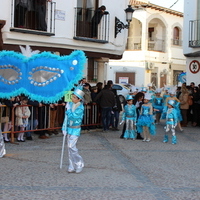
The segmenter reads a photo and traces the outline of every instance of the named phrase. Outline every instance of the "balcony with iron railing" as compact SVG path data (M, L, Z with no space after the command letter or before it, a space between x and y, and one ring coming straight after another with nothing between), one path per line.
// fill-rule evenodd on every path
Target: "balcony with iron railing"
M11 3L11 26L10 31L35 34L51 36L51 35L55 35L55 17L56 3L54 2L47 2L43 0L39 0L29 1L26 3L17 4L17 0L12 0Z
M75 21L74 28L74 39L79 40L85 41L89 41L101 43L108 43L109 39L109 28L110 16L108 12L105 13L101 19L99 24L94 20L93 19L93 18L95 11L91 9L87 8L89 9L77 8L79 7L75 8L75 18L74 23Z
M150 51L154 51L165 52L165 41L160 39L156 39L154 40L149 40L148 43L148 50Z
M172 45L177 46L182 46L182 40L176 39L172 39Z
M126 48L128 50L134 50L138 51L141 50L141 45L142 47L141 42L141 37L133 36L135 37L128 37Z
M193 20L189 21L189 47L195 48L200 47L200 20Z

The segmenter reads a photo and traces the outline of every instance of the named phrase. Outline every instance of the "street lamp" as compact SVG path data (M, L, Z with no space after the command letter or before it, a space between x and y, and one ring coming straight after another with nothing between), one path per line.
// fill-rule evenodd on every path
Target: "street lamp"
M126 17L126 21L129 23L125 25L123 22L121 22L116 16L115 19L115 38L116 38L118 33L122 31L121 30L126 28L127 30L129 27L130 23L132 20L132 15L135 10L133 9L132 9L131 5L128 5L128 8L125 9Z

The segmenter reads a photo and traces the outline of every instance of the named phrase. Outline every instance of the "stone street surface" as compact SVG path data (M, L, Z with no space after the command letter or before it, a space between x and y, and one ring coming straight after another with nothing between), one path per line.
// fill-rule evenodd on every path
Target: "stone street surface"
M164 122L157 126L157 136L152 136L152 140L149 143L138 140L133 141L120 139L121 130L116 132L112 131L104 133L99 130L88 132L83 132L79 140L77 145L80 154L83 158L85 163L85 167L81 174L67 174L67 167L68 160L66 147L65 150L63 168L60 170L60 163L62 140L62 134L57 135L45 140L39 139L36 134L33 141L27 141L18 145L7 143L6 148L7 154L4 158L0 158L0 200L18 200L20 199L33 200L39 199L44 200L105 200L120 200L124 199L145 200L200 200L200 127L193 127L189 126L184 128L184 132L176 131L178 140L176 145L171 145L171 134L168 144L162 143L164 131Z

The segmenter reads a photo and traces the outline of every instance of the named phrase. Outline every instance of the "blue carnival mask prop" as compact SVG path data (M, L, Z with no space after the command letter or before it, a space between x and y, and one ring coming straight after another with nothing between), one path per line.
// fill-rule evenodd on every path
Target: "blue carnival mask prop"
M75 84L83 77L83 72L84 66L86 62L86 58L83 51L76 51L72 52L69 56L60 56L53 54L49 52L45 52L27 57L19 53L12 51L0 51L0 97L9 99L11 97L19 95L23 93L28 96L33 100L46 103L50 103L56 102L64 96L65 92L71 90Z

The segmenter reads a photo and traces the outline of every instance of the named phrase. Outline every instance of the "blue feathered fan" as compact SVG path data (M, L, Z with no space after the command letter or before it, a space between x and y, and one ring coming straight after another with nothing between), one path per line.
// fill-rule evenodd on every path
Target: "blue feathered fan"
M8 98L22 94L22 93L28 96L32 99L41 102L50 103L56 102L64 96L65 92L71 90L75 84L82 78L84 66L86 62L86 58L84 52L79 50L73 52L68 56L60 56L47 52L40 53L36 52L32 52L28 46L26 49L21 48L25 55L12 51L0 51L0 98Z

